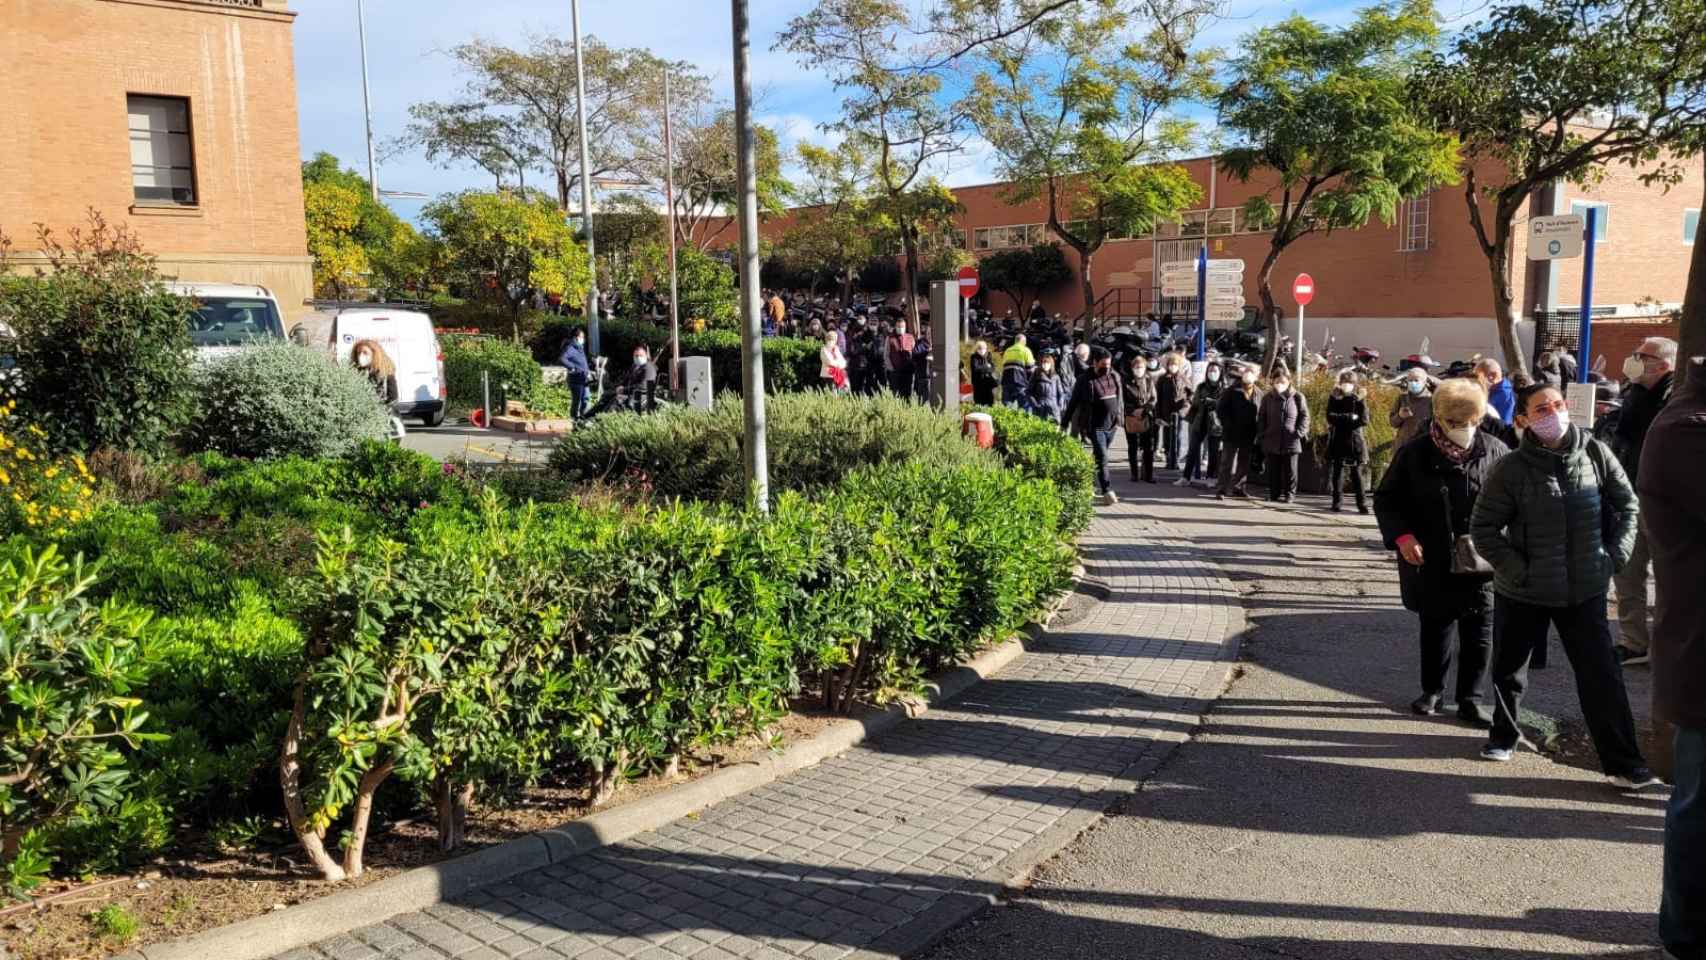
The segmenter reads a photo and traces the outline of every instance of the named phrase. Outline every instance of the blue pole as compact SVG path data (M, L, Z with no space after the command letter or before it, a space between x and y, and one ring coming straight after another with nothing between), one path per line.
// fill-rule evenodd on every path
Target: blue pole
M1198 331L1196 350L1196 360L1206 360L1206 285L1207 251L1206 246L1199 248L1199 254L1197 259Z
M1595 252L1597 217L1597 208L1590 206L1586 212L1582 289L1577 382L1583 384L1589 383L1593 294L1595 270Z

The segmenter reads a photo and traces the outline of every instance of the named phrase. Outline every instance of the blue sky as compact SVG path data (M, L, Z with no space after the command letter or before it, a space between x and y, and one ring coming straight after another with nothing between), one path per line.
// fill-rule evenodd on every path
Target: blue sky
M382 142L403 132L410 103L453 97L463 83L442 51L473 36L521 44L529 32L570 32L569 0L365 0L375 137ZM359 49L354 0L294 0L296 66L303 155L327 150L358 170L365 166ZM732 91L729 8L716 0L581 0L581 30L616 46L645 46L662 55L695 62L722 92ZM759 120L777 129L786 150L802 139L823 140L816 126L835 117L840 98L823 78L801 68L790 55L769 50L777 33L791 17L810 8L813 0L751 0L753 83L760 96ZM1366 3L1341 0L1278 3L1273 0L1227 0L1229 15L1206 36L1208 45L1229 46L1245 31L1296 12L1330 22L1341 22ZM438 169L419 156L399 156L381 161L379 179L382 187L431 194L489 185L489 179L477 169ZM941 172L950 185L993 180L991 158L977 140ZM1448 21L1475 15L1485 0L1438 0ZM392 200L398 212L412 219L422 201Z

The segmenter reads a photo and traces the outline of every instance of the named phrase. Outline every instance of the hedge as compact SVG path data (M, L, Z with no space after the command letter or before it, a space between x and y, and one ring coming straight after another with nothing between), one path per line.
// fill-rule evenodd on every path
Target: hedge
M1369 410L1370 422L1364 434L1369 454L1370 490L1377 486L1394 452L1392 443L1397 433L1388 420L1388 413L1399 394L1397 387L1370 378L1363 381L1364 398ZM1328 427L1326 408L1337 378L1329 373L1320 373L1303 378L1301 389L1309 406L1311 421L1310 451L1317 464L1326 462Z
M467 409L485 406L485 385L482 380L482 373L488 374L492 400L495 405L501 394L513 399L527 400L543 385L542 370L526 348L505 340L485 336L441 335L447 396L452 408Z
M766 337L763 341L766 390L771 393L812 389L821 383L820 342L800 338ZM620 378L631 365L633 347L646 344L654 361L667 375L669 328L638 321L607 319L600 323L600 350L608 360L607 378ZM711 359L713 388L718 392L742 393L740 334L736 331L716 330L694 333L684 331L681 335L681 356L705 356ZM548 321L530 341L534 358L542 363L557 363L566 338L572 330L584 327L584 321L559 319Z

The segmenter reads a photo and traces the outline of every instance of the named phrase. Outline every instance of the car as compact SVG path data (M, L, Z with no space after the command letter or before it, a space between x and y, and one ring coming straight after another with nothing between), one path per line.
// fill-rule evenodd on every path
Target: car
M198 360L205 361L235 352L252 343L285 340L282 315L275 297L266 287L257 285L201 282L176 282L167 284L170 291L195 301L195 312L191 319L190 335Z
M429 428L443 424L447 409L447 387L444 376L443 355L430 317L420 310L379 304L338 305L322 309L331 314L329 343L334 361L347 365L354 343L367 339L375 340L394 363L399 398L392 409L398 416L416 418Z

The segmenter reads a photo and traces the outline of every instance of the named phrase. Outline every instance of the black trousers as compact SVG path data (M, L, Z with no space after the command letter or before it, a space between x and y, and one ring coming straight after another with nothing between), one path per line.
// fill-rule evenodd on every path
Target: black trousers
M1141 434L1125 433L1129 464L1133 481L1152 481L1158 429L1153 424L1149 430Z
M1269 500L1295 496L1297 489L1297 467L1299 454L1293 453L1272 454L1268 452L1265 456L1265 472Z
M1223 446L1221 453L1218 475L1219 482L1218 491L1221 495L1235 494L1244 495L1253 455L1253 447L1244 443L1231 443Z
M913 393L913 373L910 369L903 371L889 371L888 376L888 386L895 395L902 398L912 397Z
M1184 475L1187 480L1193 480L1199 477L1217 478L1221 445L1219 437L1205 436L1199 431L1194 431L1191 436L1184 471ZM1202 458L1205 448L1207 453L1207 467L1205 472L1202 466Z
M1170 470L1178 469L1181 450L1181 431L1184 420L1181 414L1174 414L1166 419L1163 428L1164 432L1163 447L1165 458L1166 468Z
M1491 591L1488 587L1488 606L1470 611L1440 612L1429 611L1420 614L1421 668L1422 693L1429 695L1444 695L1447 676L1452 666L1454 630L1459 655L1454 700L1460 707L1481 702L1492 653L1492 632Z
M1548 626L1555 626L1575 674L1579 704L1606 775L1625 774L1646 765L1639 748L1621 666L1614 652L1604 593L1582 603L1565 607L1545 607L1500 596L1495 597L1493 685L1495 697L1494 724L1489 743L1512 749L1521 741L1517 721L1532 654L1547 638Z
M1366 505L1366 467L1357 461L1334 459L1330 465L1330 481L1332 505L1338 507L1342 504L1343 476L1348 469L1356 504L1360 509Z

